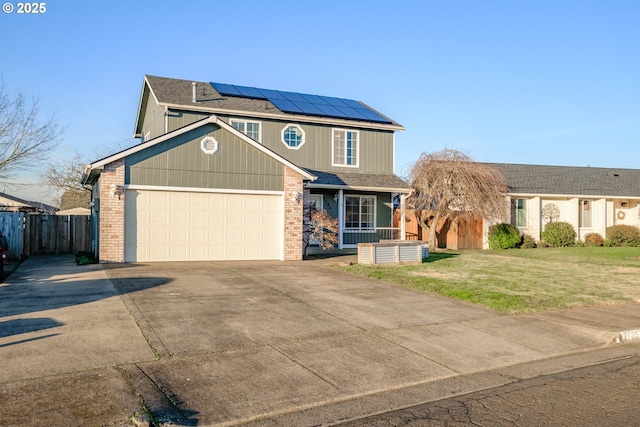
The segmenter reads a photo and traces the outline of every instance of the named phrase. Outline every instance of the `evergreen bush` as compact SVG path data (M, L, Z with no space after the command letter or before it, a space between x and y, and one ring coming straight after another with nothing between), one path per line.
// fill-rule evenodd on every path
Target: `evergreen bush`
M636 247L640 246L640 229L637 227L629 225L615 225L607 228L606 231L606 237L611 247L612 246L619 246Z
M543 232L541 233L541 237L545 244L546 245L552 247L562 247L574 245L576 238L576 233L574 227L569 223L559 221L561 222L551 222L546 225Z
M508 249L517 247L520 243L522 238L517 227L511 224L499 223L500 224L495 224L489 227L488 236L488 241L490 249Z

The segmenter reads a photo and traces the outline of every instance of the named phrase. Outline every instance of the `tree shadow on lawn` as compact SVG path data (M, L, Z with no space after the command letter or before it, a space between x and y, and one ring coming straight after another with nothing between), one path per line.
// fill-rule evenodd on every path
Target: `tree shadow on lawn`
M459 253L449 252L430 252L428 257L427 258L423 258L422 263L431 263L456 257L460 255Z

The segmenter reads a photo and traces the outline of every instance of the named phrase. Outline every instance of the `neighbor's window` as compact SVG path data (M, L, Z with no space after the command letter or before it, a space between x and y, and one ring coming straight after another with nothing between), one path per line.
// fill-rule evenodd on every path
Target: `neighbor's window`
M289 124L282 131L282 141L287 147L292 149L296 149L303 145L305 141L304 140L305 135L303 129L297 125L293 125Z
M588 200L580 200L580 227L588 228L592 227L592 201Z
M527 227L526 199L518 198L516 199L512 199L512 222L515 222L516 227Z
M375 231L375 214L376 200L375 196L345 196L345 229L360 231Z
M231 126L258 142L261 142L260 127L260 122L239 120L231 119L230 122Z
M359 135L357 131L353 131L334 129L333 134L332 154L333 158L332 162L333 166L358 166L358 140Z

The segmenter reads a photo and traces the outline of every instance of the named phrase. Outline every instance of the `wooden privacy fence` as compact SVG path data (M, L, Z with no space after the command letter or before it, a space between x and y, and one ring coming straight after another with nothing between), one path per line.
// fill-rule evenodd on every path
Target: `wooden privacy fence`
M38 254L63 254L90 250L90 217L83 215L48 215L7 212L0 212L0 229L8 240L9 246L9 258L16 258Z

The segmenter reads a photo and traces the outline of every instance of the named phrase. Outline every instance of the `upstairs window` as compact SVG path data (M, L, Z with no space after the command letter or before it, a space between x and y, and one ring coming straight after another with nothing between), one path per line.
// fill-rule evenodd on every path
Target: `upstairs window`
M261 142L260 122L241 120L232 119L230 122L231 126L258 142Z
M304 144L305 140L305 135L304 131L300 126L296 125L288 124L282 131L282 141L288 148L293 149L297 149Z
M332 155L332 166L343 166L358 167L358 146L359 134L357 131L353 131L334 129L333 132Z

